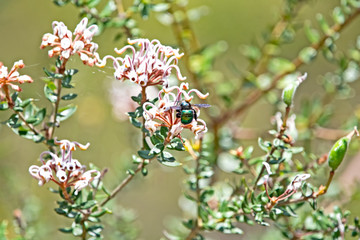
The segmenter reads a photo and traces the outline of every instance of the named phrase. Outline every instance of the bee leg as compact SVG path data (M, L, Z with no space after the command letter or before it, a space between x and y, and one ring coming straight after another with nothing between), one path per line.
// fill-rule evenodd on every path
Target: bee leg
M181 118L181 114L180 110L176 110L176 116L177 118Z
M194 118L196 122L197 120L197 114L195 110L193 109L192 109L194 114Z

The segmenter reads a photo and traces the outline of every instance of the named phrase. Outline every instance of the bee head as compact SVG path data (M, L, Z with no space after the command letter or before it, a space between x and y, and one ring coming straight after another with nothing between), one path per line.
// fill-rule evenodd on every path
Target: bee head
M183 101L180 103L180 107L183 109L191 109L191 104L190 103L186 101Z

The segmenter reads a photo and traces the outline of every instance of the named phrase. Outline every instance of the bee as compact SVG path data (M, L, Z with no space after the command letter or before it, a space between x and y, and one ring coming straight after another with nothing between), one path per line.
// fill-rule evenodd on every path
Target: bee
M178 105L171 107L171 108L176 110L176 117L179 118L180 118L182 124L187 125L185 124L190 124L193 120L193 119L197 120L197 114L195 110L192 106L195 106L201 108L207 108L211 106L212 105L206 104L194 104L192 105L188 102L184 100Z

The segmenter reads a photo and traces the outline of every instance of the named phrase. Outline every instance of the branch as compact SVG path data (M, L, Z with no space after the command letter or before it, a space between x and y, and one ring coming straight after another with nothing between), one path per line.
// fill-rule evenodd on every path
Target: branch
M56 80L55 78L56 91L57 89L56 94L57 98L55 103L53 103L53 108L54 110L51 116L50 117L51 126L50 127L48 130L47 139L48 140L52 139L54 136L56 125L57 125L56 120L60 103L61 97L60 98L62 86L62 80L61 78L57 78ZM65 71L65 67L67 62L67 59L64 59L60 67L56 67L56 73L64 75Z
M225 124L228 120L233 118L241 114L261 98L261 97L275 88L279 80L291 73L295 71L305 63L299 58L299 56L292 61L294 66L294 70L286 71L274 76L271 85L267 89L263 90L258 89L249 94L247 98L236 108L231 111L226 112L216 119L214 124L221 125ZM340 32L354 20L360 13L360 9L357 9L354 13L349 16L342 24L336 24L331 27L331 32L335 33ZM315 43L310 46L316 50L319 50L324 44L327 39L331 37L331 35L326 34L316 43Z
M200 175L199 177L201 171L200 166L201 168L199 161L201 157L202 147L202 137L199 144L200 148L198 152L198 156L195 155L193 149L191 148L189 148L189 152L195 161L196 165L195 169L196 179L196 193L197 213L197 217L195 221L195 225L191 230L191 231L186 239L187 240L191 240L196 236L198 232L201 228L200 225L201 221L200 214L201 203L200 201L201 191L199 183L200 177Z
M277 136L278 139L281 140L287 127L287 122L291 108L290 106L287 106L285 112L284 118L283 119L283 123L279 132ZM257 184L261 177L265 169L265 165L262 165L262 166L261 170L256 179L254 183L253 190L256 190ZM267 162L269 162L271 158L271 157L277 148L273 144L271 148L271 149L267 156L266 161Z

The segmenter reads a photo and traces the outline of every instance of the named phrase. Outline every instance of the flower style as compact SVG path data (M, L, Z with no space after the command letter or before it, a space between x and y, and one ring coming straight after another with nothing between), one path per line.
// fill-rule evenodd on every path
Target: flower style
M195 93L200 99L204 99L210 94L203 94L196 89L192 89L187 92L188 88L188 83L182 83L180 87L176 86L168 88L163 87L163 88L159 93L159 101L157 106L149 102L144 103L143 107L144 111L143 116L145 120L144 127L153 133L158 129L156 128L163 126L169 128L169 134L167 140L168 142L175 137L179 137L181 140L180 132L185 128L190 129L198 138L207 131L206 123L201 119L194 117L190 123L186 124L182 123L180 118L176 116L176 108L183 100L190 103L193 98L192 93ZM200 110L197 106L193 105L191 106L195 111L196 116L199 116Z
M12 108L13 102L10 96L10 91L8 87L10 87L14 90L18 92L22 91L22 89L17 85L13 83L16 83L21 84L25 82L32 83L33 81L31 77L27 75L21 75L18 73L18 69L24 68L24 64L22 60L18 60L20 61L15 62L13 66L10 71L11 72L8 72L8 68L4 66L2 62L0 62L0 98L3 99L5 94L6 99L9 104Z
M119 57L116 58L110 55L105 56L97 65L100 67L105 67L107 58L113 60L114 69L115 69L114 75L116 79L125 81L124 80L128 79L133 82L138 84L143 87L154 85L162 85L168 88L168 78L171 74L171 70L175 69L177 73L177 78L180 80L184 80L187 78L182 76L180 70L177 65L178 61L184 54L179 54L179 49L174 49L169 46L165 46L160 43L160 41L155 39L151 41L147 39L138 39L132 40L128 39L128 45L119 50L115 48L115 52L120 55L123 54L129 48L132 52L132 56L127 55L123 58ZM133 45L137 43L140 47L140 51L136 51Z
M98 61L99 57L97 52L98 44L91 42L93 36L97 33L98 29L97 25L92 25L86 28L88 22L88 18L83 18L80 22L75 29L74 33L69 31L67 27L63 22L59 22L55 21L52 24L53 34L49 33L44 34L40 48L42 49L48 46L54 47L48 51L49 57L60 56L61 60L65 59L68 60L70 56L76 53L79 55L84 64L92 66ZM73 34L76 36L72 40Z
M75 192L76 193L90 184L90 182L100 177L100 172L96 170L85 171L86 167L77 160L72 158L72 152L76 150L76 146L83 150L86 150L90 144L83 145L77 142L72 142L68 140L63 140L57 141L55 138L55 144L60 145L61 152L60 157L49 151L42 152L40 156L40 161L42 162L42 166L32 165L29 169L30 174L40 182L37 183L41 186L47 182L52 181L59 185L62 189L66 189L68 187L74 186ZM45 156L49 156L50 160L46 160Z

